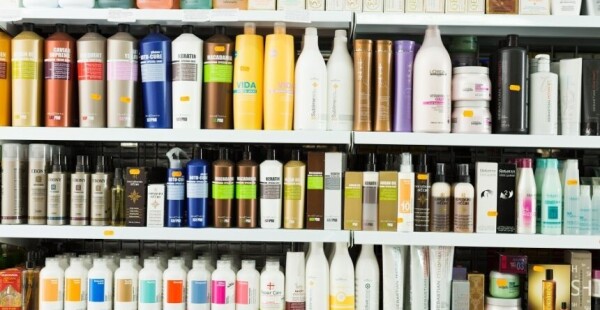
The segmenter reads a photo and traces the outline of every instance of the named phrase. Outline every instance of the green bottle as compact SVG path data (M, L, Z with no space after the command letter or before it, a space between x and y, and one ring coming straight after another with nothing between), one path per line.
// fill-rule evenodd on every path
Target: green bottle
M133 0L96 0L96 8L122 8L124 9L133 8Z

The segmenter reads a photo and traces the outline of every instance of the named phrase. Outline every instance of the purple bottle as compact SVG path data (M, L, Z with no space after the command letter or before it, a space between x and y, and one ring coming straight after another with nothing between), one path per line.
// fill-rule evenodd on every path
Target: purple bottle
M412 86L413 64L417 46L414 41L401 40L394 42L395 72L394 105L392 123L392 130L395 132L412 132Z

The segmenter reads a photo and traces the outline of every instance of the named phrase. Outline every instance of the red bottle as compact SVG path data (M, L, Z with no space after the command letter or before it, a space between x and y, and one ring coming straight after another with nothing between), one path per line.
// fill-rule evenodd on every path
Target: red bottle
M70 127L72 124L73 108L74 75L75 67L75 52L76 42L71 36L66 33L66 24L56 24L56 32L45 40L44 55L45 89L44 87L45 101L45 125L48 127Z

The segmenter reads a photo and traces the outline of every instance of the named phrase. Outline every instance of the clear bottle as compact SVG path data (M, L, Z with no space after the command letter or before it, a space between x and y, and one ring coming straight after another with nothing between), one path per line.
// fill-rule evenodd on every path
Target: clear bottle
M431 209L430 232L450 232L450 215L452 190L450 184L446 180L446 164L442 163L436 163L436 172L435 181L431 188Z
M211 272L208 268L208 261L204 258L193 260L193 268L187 273L187 310L210 310L211 283Z
M454 215L454 232L469 233L474 232L474 186L470 183L469 168L469 164L458 164L458 183L453 185Z
M414 231L421 232L427 232L430 226L431 208L430 200L431 192L430 173L428 172L427 155L423 153L419 155L419 162L416 168L414 188L415 188L414 227Z
M112 294L113 290L113 272L109 267L108 263L109 259L105 258L94 258L93 266L88 273L88 297L87 310L111 310L113 298Z
M541 200L541 233L551 235L560 235L562 231L563 218L562 205L562 188L558 171L558 160L552 158L546 160L546 165L543 180Z
M374 251L374 245L362 245L361 251L356 266L356 309L371 310L379 310L380 269Z
M110 209L111 213L111 219L112 226L125 226L125 194L123 174L123 170L120 168L115 168L115 175L111 191L111 205Z
M137 310L138 278L138 271L136 267L137 263L135 259L130 258L126 258L120 260L120 267L115 271L114 278L114 310Z
M64 271L61 267L57 258L46 258L46 262L45 267L41 269L39 276L40 281L39 294L39 310L63 310L64 292Z
M590 185L581 185L580 187L579 208L578 206L579 214L579 228L578 235L592 235L592 228L593 214L591 201L590 190Z
M329 292L330 300L330 310L335 310L354 309L355 301L355 279L354 266L351 258L348 252L347 243L343 242L337 242L335 245L335 253L333 256L331 263L329 284L330 286Z
M532 168L532 160L529 158L524 158L519 161L517 166L520 171L517 186L516 196L517 206L517 233L522 234L536 234L536 223L535 223L537 216L535 207L537 191L536 182Z
M536 167L534 175L535 179L536 187L536 233L541 233L541 218L542 192L543 180L545 175L546 163L546 158L536 158Z
M600 186L594 184L593 188L592 207L592 235L600 235Z
M346 30L336 30L333 45L333 50L327 64L327 130L340 130L351 131L353 126L354 78L353 60L348 51L348 42Z
M87 294L88 270L84 258L79 257L77 258L72 258L69 266L65 271L65 283L64 310L86 310Z
M162 309L162 279L163 271L159 267L159 260L156 258L149 258L144 260L144 268L138 273L138 286L139 290L138 297L138 310L158 310Z
M563 222L564 220L563 234L568 235L578 235L579 223L580 218L579 214L579 197L580 195L578 161L574 159L567 159L564 164L564 181L562 185L563 193Z
M237 310L259 310L260 289L260 273L255 269L255 260L243 260L241 270L237 272L236 285L236 298L235 296Z
M306 264L305 272L306 302L305 306L307 310L312 310L329 309L329 284L330 276L329 263L325 255L322 242L311 242Z
M173 258L168 260L168 267L163 274L163 310L184 310L186 303L185 295L186 291L186 279L187 273L184 269L180 260L175 258Z
M280 269L279 261L267 261L265 268L260 277L260 310L284 310L285 308L284 295L285 277L283 273Z
M550 56L545 54L538 54L535 58L537 61L538 67L537 72L530 75L530 110L529 114L530 120L530 134L535 135L558 135L558 75L554 73L550 72Z
M236 274L231 268L231 261L223 260L219 260L217 263L217 269L212 273L211 280L211 310L235 310L235 286Z
M276 159L276 149L269 149L267 152L267 159L261 163L259 167L260 185L260 224L261 228L265 228L276 229L281 228L282 217L283 175L283 164Z

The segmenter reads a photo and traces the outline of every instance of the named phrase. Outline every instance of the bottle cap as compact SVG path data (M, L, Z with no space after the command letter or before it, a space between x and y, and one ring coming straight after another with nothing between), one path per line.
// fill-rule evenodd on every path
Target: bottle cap
M87 32L95 33L99 33L99 28L98 24L89 24L87 25L86 26Z
M354 52L371 52L372 50L373 42L372 40L364 39L358 39L354 41Z
M341 30L337 29L339 30L335 30L335 37L341 37L346 38L347 36L347 31L345 30Z
M32 31L33 33L34 29L34 24L32 23L23 23L23 31Z
M517 47L518 45L518 40L519 36L515 34L510 34L512 35L507 35L506 40L507 46L510 47Z
M243 160L250 160L252 159L252 155L250 145L246 145L243 154Z
M305 30L305 35L308 36L315 36L319 35L317 33L317 28L313 27L307 27Z
M43 144L30 144L28 148L28 155L30 160L33 159L41 159L45 160L49 154L50 149L49 145Z
M593 270L593 271L592 275L593 279L600 279L600 270Z
M166 154L166 156L169 160L171 169L179 169L183 167L182 159L184 158L188 158L188 155L180 148L176 147L169 150Z
M153 34L160 33L160 25L158 24L151 24L153 25L149 25L149 33L155 33Z
M391 171L395 170L394 167L394 161L395 157L394 154L388 153L386 153L385 156L384 171Z
M57 23L55 27L56 31L57 32L66 33L67 31L67 25L65 24L59 23L58 25Z
M537 54L535 58L537 61L537 72L550 72L550 56L547 54Z
M251 35L257 34L256 33L256 24L252 22L248 22L244 24L244 34Z
M546 272L546 280L553 280L553 269L547 269Z
M286 24L282 22L276 22L274 25L274 34L286 34Z
M276 160L276 150L274 149L268 149L267 152L267 160Z
M86 156L82 155L78 155L76 158L77 161L76 164L75 172L86 172Z
M453 70L453 74L482 74L487 75L489 74L489 70L487 67L479 66L464 66L460 67L455 67Z
M96 172L99 173L103 173L107 171L106 166L106 157L101 155L99 155L98 157L97 155L96 168Z
M477 53L478 49L478 41L476 36L458 36L453 38L449 47L450 52L458 52Z
M546 159L546 168L554 168L554 169L558 168L558 160L554 158L550 158Z
M521 158L520 164L521 162L521 168L532 168L533 164L532 162L533 162L531 158Z
M394 41L394 49L396 53L401 52L414 52L415 50L416 45L414 41L406 40L396 40L398 41Z
M412 157L410 153L409 153L406 152L401 154L401 161L400 172L411 172L413 171L412 162Z
M129 33L130 31L130 25L128 24L118 24L118 32L124 32Z
M470 165L468 164L459 164L458 167L458 178L459 182L464 183L470 183L469 168Z
M535 163L536 161L536 169L545 168L546 168L547 159L545 158L536 158Z
M229 153L227 148L223 148L223 147L219 149L219 159L222 160L229 160Z
M476 101L455 101L452 103L452 107L455 108L489 108L489 101L480 101L474 100Z
M292 160L299 161L301 160L301 154L299 149L295 149L293 150L292 151Z
M446 164L444 163L437 163L436 166L436 171L435 182L446 182Z
M366 171L376 171L376 154L374 153L369 153L368 155L368 159L366 167Z
M422 173L426 173L428 172L427 163L427 156L425 153L421 153L420 155L419 153L419 162L417 168L417 172Z
M387 52L391 51L392 47L392 41L390 40L376 40L376 50L379 51L387 51Z
M183 25L182 28L182 33L189 33L189 34L193 33L194 29L194 26L192 25Z
M116 168L115 170L115 174L114 178L113 185L121 185L121 187L124 183L123 176L123 169L121 168Z

